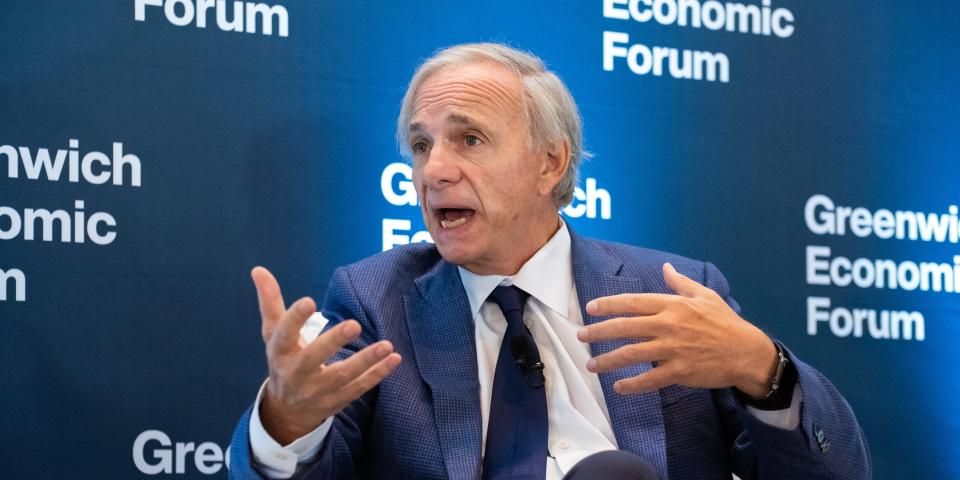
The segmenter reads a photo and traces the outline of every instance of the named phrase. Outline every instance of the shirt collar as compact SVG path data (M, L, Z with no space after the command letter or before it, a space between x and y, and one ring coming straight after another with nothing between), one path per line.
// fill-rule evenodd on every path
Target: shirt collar
M565 222L560 221L560 227L550 240L527 261L514 276L492 275L478 275L458 266L459 273L467 295L471 310L472 318L476 318L483 304L494 288L500 285L515 285L525 291L552 310L563 317L568 319L569 309L569 296L572 286L571 238Z

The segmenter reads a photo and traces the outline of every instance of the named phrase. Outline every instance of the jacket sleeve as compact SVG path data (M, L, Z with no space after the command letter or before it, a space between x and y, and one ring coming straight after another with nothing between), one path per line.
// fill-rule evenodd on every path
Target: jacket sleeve
M729 444L730 459L736 474L743 479L872 479L871 459L866 439L849 404L827 378L786 349L786 354L797 369L802 398L799 426L793 430L786 430L767 425L749 412L735 397L731 389L720 389L713 392ZM715 266L708 262L704 266L704 285L718 292L739 315L741 307L731 298L727 281Z
M360 398L352 402L336 415L330 430L320 450L312 462L299 465L292 479L353 479L359 465L358 460L363 454L363 436L368 426L376 400L378 389L375 387ZM330 359L331 363L345 359L354 353L377 341L377 333L361 304L346 268L340 267L333 273L322 308L322 314L329 321L324 330L328 330L340 322L349 319L357 320L362 326L361 335L343 348ZM231 442L230 466L229 473L231 479L265 479L252 460L249 439L249 425L252 406L240 420Z

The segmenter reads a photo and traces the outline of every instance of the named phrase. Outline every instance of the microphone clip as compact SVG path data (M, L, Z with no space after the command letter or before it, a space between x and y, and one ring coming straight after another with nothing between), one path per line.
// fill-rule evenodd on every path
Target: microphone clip
M541 361L530 362L528 355L523 354L515 357L514 359L516 365L520 371L526 377L526 381L531 387L538 388L543 387L545 382L545 378L543 373L544 365Z

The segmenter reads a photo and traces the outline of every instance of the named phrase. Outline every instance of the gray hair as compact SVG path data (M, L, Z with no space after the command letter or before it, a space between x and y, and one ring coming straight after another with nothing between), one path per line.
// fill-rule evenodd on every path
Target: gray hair
M571 203L577 180L580 160L591 155L582 148L582 131L580 114L571 94L556 74L546 69L544 62L537 56L502 44L492 43L473 43L452 46L440 50L421 64L414 73L403 99L397 123L397 140L401 151L408 159L412 156L407 140L407 131L413 112L413 104L417 91L425 80L444 67L465 65L486 61L493 61L506 67L515 73L523 85L524 112L528 127L529 139L535 148L543 148L558 140L566 140L570 147L568 169L551 194L559 208Z

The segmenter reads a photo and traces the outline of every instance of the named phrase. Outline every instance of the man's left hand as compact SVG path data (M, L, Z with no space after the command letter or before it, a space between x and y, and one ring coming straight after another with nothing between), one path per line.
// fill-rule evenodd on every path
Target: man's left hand
M578 338L585 343L616 339L643 339L647 341L629 344L591 359L586 366L593 373L604 372L635 364L655 361L659 365L643 374L615 382L614 389L621 394L649 391L676 384L700 388L717 388L734 387L755 398L761 398L767 393L777 360L777 350L768 336L755 326L738 316L716 292L677 272L668 262L663 268L665 282L677 295L649 293L616 295L594 299L586 305L587 313L595 316L618 315L622 316L584 327L578 332Z

